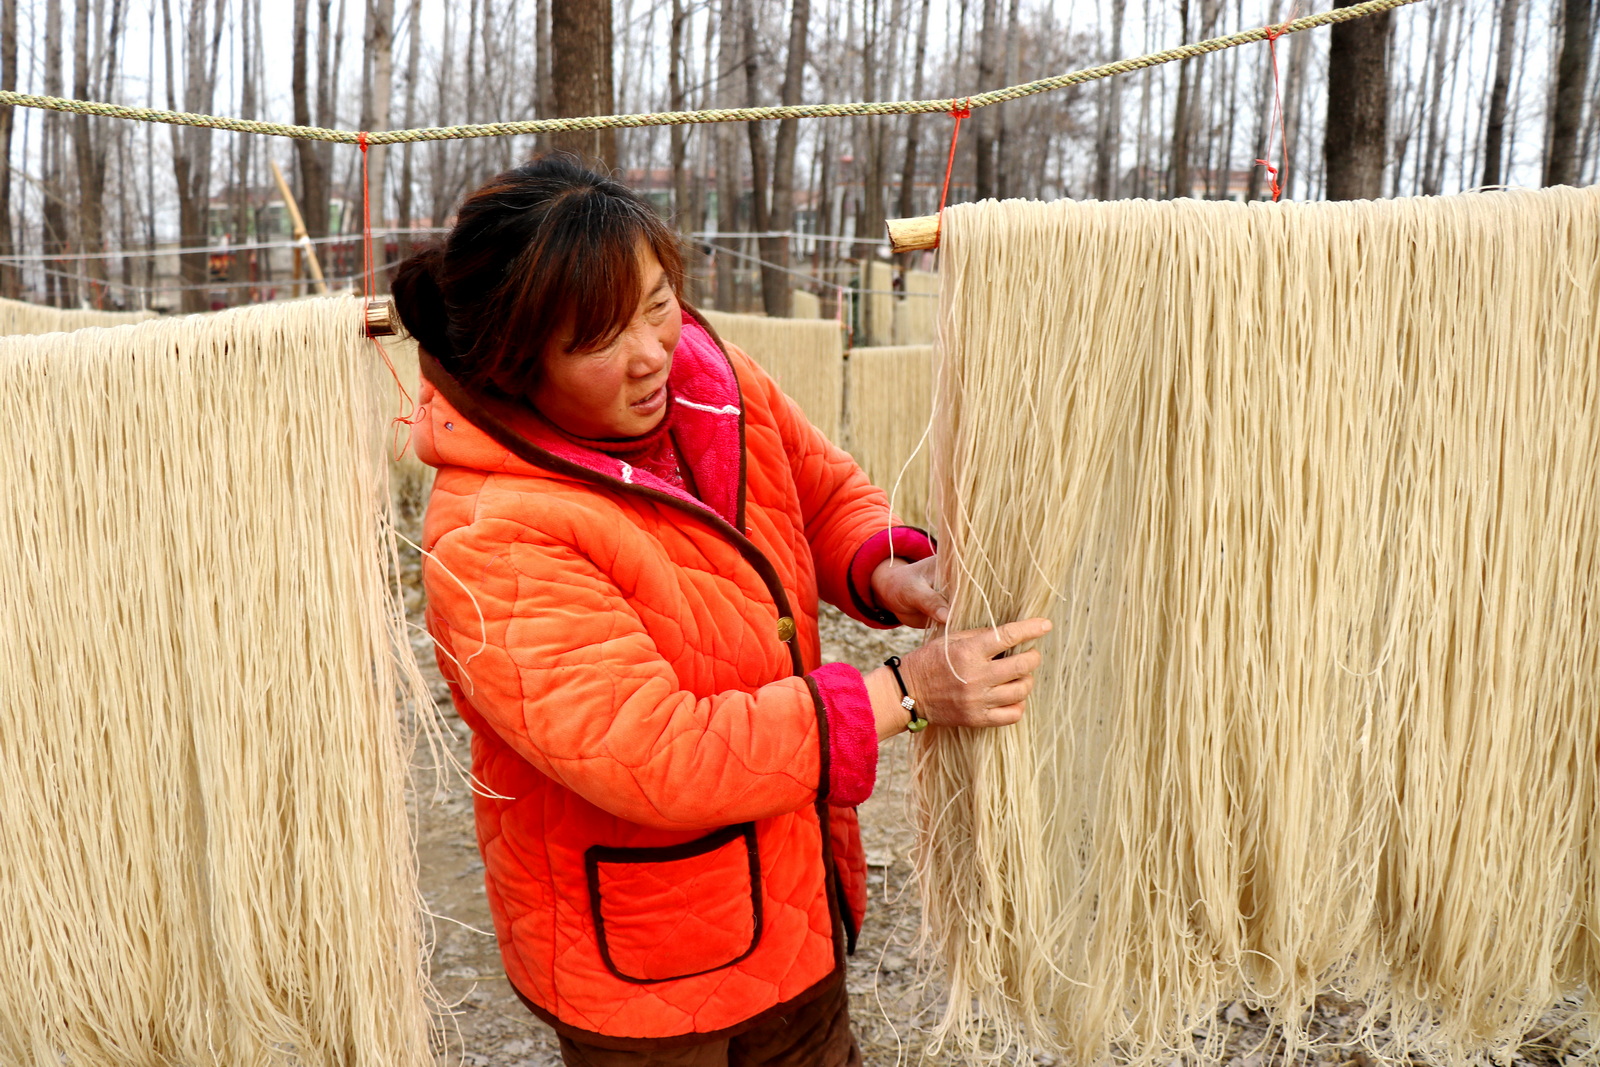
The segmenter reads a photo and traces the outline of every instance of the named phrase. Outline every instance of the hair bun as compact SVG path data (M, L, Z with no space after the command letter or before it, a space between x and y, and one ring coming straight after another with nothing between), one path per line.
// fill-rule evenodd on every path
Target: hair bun
M443 262L443 244L435 241L422 248L400 263L390 283L400 317L409 333L433 356L442 362L450 361L456 354L450 341L448 308L438 278Z

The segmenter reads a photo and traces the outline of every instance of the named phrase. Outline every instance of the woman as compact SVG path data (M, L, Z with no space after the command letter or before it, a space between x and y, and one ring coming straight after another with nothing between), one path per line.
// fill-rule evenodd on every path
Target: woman
M873 626L944 622L947 606L933 586L933 547L923 532L895 525L885 499L844 452L822 437L758 367L677 302L683 273L674 235L631 191L556 156L504 173L467 198L445 243L403 263L392 286L405 324L424 346L422 412L413 434L418 456L438 469L424 527L430 629L459 714L472 728L478 828L488 892L508 977L530 1009L557 1029L567 1064L857 1064L842 975L865 906L865 870L854 809L872 790L879 743L923 718L937 725L998 726L1019 719L1038 653L997 656L1048 629L1043 619L953 635L864 676L845 664L821 664L815 612L819 595Z

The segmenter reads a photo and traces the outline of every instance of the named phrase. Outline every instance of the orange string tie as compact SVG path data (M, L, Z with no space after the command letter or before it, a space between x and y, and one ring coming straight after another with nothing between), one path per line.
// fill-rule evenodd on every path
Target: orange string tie
M945 207L952 174L959 133L962 121L971 116L970 98L966 98L962 106L951 108L949 114L954 120L946 167L937 214L939 218L936 236L942 235L942 214Z
M1276 40L1286 35L1288 26L1297 16L1299 8L1298 3L1283 26L1269 26L1264 28L1264 37L1269 49L1274 91L1274 112L1272 124L1279 128L1280 166L1275 166L1266 158L1257 158L1254 163L1265 168L1269 177L1269 187L1273 202L1279 202L1282 192L1280 177L1287 168L1287 145L1283 114L1278 63L1275 48ZM1269 125L1266 155L1270 157L1271 129Z
M364 303L376 296L376 267L372 239L371 202L369 167L369 143L367 131L360 131L357 142L361 153L362 182L363 268ZM396 435L393 439L392 459L398 459L409 445L409 432L404 442L399 439L399 426L413 427L422 418L420 401L414 399L400 378L385 346L368 330L367 335L372 342L390 373L402 398L400 413L392 420Z

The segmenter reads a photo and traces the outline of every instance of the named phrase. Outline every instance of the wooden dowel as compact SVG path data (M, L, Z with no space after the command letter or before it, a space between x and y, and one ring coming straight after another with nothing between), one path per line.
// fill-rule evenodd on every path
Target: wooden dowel
M400 332L400 321L392 299L384 298L373 298L366 301L365 318L366 329L369 336L391 336Z
M294 237L301 245L306 255L306 259L316 292L326 294L328 290L315 250L307 232L297 203L276 161L269 157L270 166L290 217Z
M886 222L891 251L895 253L936 249L939 243L940 219L937 215L891 220Z

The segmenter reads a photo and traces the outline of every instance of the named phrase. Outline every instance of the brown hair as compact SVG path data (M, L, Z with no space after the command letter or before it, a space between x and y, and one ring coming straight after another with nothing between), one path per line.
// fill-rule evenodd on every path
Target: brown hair
M675 291L681 291L683 268L676 237L648 203L622 184L589 171L568 155L549 155L500 174L466 197L445 240L419 251L400 264L391 285L402 322L424 348L469 387L490 387L509 396L527 396L539 378L542 349L562 329L571 328L570 352L592 351L610 345L630 323L637 309L642 281L638 256L641 243L653 250Z

